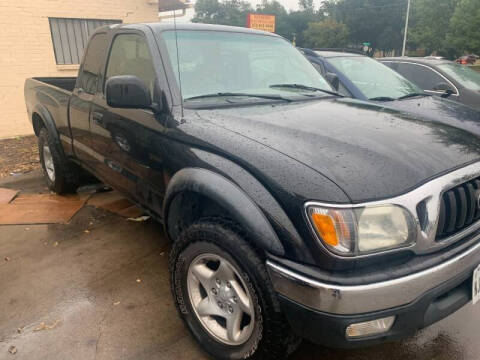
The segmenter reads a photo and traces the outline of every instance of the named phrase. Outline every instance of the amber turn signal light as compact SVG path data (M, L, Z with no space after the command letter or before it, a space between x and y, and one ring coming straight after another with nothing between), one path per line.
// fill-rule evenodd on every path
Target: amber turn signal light
M338 246L339 241L337 235L335 225L332 218L329 215L317 213L312 213L312 219L313 223L317 231L325 243L332 246Z

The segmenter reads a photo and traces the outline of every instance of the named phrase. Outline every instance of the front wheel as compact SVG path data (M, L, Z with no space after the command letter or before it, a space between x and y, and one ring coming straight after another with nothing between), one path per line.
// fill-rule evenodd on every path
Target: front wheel
M277 359L285 357L297 346L298 340L292 333L281 311L263 261L254 249L242 238L238 229L224 222L204 221L192 225L181 234L173 246L170 261L172 290L178 310L193 335L206 351L216 358L225 359Z

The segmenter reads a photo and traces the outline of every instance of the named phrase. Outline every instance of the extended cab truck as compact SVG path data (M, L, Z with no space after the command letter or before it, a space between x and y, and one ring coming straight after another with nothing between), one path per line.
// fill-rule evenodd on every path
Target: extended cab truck
M191 24L178 26L177 32L168 23L102 27L91 37L74 86L73 79L28 79L24 87L28 113L38 138L41 162L50 188L60 193L76 190L81 166L136 202L165 225L166 234L173 240L170 262L172 292L179 312L195 339L216 358L279 358L288 355L302 337L328 346L345 347L363 346L404 337L447 316L468 303L477 301L480 287L480 138L467 128L478 125L459 120L449 125L337 95L300 52L278 35L241 28Z

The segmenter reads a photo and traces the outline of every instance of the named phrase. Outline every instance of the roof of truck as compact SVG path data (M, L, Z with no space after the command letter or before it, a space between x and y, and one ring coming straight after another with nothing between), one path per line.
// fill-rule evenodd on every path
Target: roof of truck
M245 33L249 33L279 37L279 35L265 31L257 30L249 28L221 25L208 24L188 23L177 23L175 28L174 22L157 22L155 23L146 23L117 25L111 25L110 28L116 28L120 27L125 28L137 28L147 26L151 28L155 31L161 31L176 30L207 31L230 32Z

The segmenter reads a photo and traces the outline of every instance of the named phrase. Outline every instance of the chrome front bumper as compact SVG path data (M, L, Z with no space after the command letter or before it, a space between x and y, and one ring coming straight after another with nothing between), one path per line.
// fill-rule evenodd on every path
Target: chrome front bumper
M275 291L293 301L321 312L342 315L352 315L361 314L394 308L411 303L428 291L459 275L469 271L473 272L474 268L480 264L480 242L440 265L403 277L387 281L363 285L349 286L340 286L321 282L295 272L285 267L268 260L267 266Z

